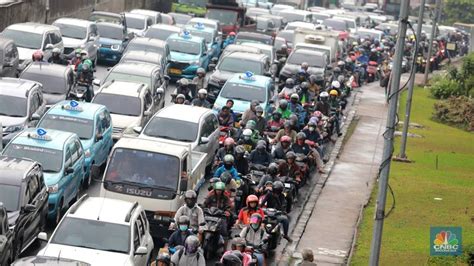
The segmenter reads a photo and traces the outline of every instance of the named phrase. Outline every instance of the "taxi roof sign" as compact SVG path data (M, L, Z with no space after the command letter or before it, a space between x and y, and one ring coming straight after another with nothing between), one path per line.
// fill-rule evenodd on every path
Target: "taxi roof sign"
M42 128L37 128L35 133L31 134L32 133L28 134L28 137L34 139L47 141L51 141L52 140L50 136L48 135L46 130Z
M67 104L61 106L62 109L72 111L82 112L83 110L81 106L79 106L79 103L77 101L71 100L68 106Z
M240 78L241 79L248 81L254 81L256 80L254 76L253 72L249 71L247 71L243 74L245 75L241 75Z
M200 30L205 29L205 27L203 23L199 22L198 22L193 26L197 29L202 29Z
M192 38L191 37L191 33L187 30L183 30L181 33L181 37L185 38L186 39Z

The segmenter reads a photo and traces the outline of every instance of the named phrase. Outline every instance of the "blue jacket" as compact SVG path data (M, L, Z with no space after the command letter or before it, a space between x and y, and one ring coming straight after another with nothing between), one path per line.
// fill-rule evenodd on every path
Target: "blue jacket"
M226 169L224 165L222 165L215 171L214 176L219 178L223 172L224 173L226 171L230 172L235 180L240 180L240 178L237 171L234 166L229 170Z

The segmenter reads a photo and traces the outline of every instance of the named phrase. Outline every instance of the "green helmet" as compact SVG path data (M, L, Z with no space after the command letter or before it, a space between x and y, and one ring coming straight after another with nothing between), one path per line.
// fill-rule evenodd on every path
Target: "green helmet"
M223 182L219 181L215 183L214 184L214 190L219 190L224 191L225 189L225 184Z
M246 128L249 129L254 130L256 127L256 122L253 120L249 120L246 125Z
M93 63L92 62L90 59L85 59L87 60L84 60L83 64L85 64L90 65L88 66L92 68Z

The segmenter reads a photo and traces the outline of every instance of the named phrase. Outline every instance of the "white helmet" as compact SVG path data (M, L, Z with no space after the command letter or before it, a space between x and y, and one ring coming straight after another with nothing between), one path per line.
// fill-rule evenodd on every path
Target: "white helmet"
M200 89L198 92L198 94L203 94L207 95L207 90L205 89Z
M328 92L324 91L322 92L321 92L319 96L322 97L329 97L329 96Z
M55 53L60 54L61 52L60 48L56 47L52 50L52 53Z
M336 80L331 83L331 87L338 89L340 88L340 82Z
M243 136L251 136L253 132L251 131L253 130L246 128L248 129L244 129L243 134L242 132Z

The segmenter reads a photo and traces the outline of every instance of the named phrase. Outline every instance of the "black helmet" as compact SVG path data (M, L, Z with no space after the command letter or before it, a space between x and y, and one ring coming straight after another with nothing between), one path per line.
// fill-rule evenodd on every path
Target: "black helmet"
M284 127L291 127L292 126L291 122L287 120L287 121L284 122Z
M280 181L276 181L274 182L273 183L273 191L278 192L279 192L283 191L284 187L284 184Z
M237 147L236 145L235 152L237 154L243 154L247 151L245 149L242 145L238 145Z
M334 73L340 73L341 72L341 68L339 67L334 67L333 70Z
M232 178L232 174L230 172L226 171L221 174L220 179L223 183L228 184L230 183L228 182L230 182Z
M289 79L286 79L285 83L285 87L293 87L295 85L295 81L291 78L287 78Z
M306 82L302 82L300 85L301 89L305 90L309 88L309 83L305 81Z
M306 134L303 132L299 132L298 134L297 132L296 139L301 139L305 140L306 138Z
M311 76L310 74L309 80L311 83L315 83L317 80L317 75L313 74Z
M238 266L242 265L242 260L233 252L225 254L222 258L222 265L229 266Z
M179 217L177 223L178 225L185 224L189 226L190 224L190 218L187 216L185 215L183 215Z
M193 190L187 190L185 194L185 201L186 205L190 208L193 208L195 205L197 201L197 195L195 191Z
M281 107L285 107L286 108L288 104L288 101L285 99L281 99L279 102L279 106Z
M240 237L235 237L237 238L233 238L231 243L232 247L235 247L236 248L240 246L241 247L245 247L246 245L246 241L245 239Z
M282 114L278 112L273 112L272 116L274 119L277 118L281 118L282 116Z
M271 162L267 169L267 173L270 175L275 175L279 172L278 171L279 168L277 164L273 162L272 164Z
M322 75L316 75L316 82L319 82L324 81L324 76Z

